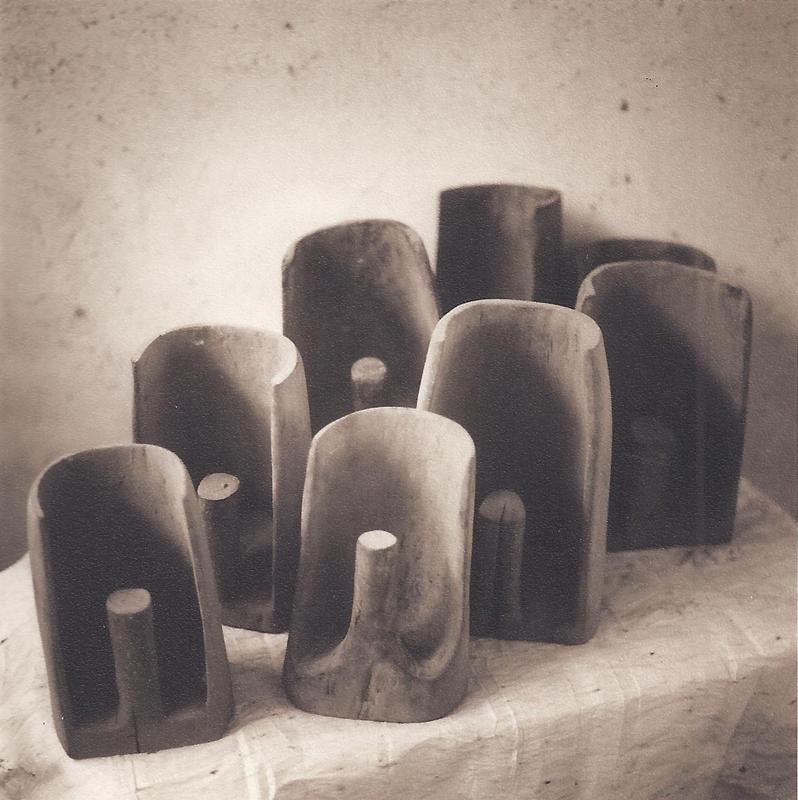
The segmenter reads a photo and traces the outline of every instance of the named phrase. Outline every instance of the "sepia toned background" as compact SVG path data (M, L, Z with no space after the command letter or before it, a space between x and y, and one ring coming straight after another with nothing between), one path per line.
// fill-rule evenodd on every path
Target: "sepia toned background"
M150 338L173 326L204 321L280 327L280 261L293 240L317 227L366 216L401 219L420 233L434 263L438 191L462 183L508 181L556 187L564 193L567 239L620 235L669 238L703 247L717 259L721 278L744 286L753 296L755 321L745 472L789 511L795 511L796 161L796 9L784 0L611 0L574 2L485 0L326 0L322 2L6 2L2 3L1 255L0 392L0 567L24 552L24 499L31 480L48 461L68 451L130 439L131 359Z

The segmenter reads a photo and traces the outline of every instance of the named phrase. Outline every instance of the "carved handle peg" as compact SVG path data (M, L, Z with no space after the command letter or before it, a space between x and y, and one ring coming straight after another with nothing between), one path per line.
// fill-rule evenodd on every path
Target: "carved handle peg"
M361 636L371 641L385 636L390 630L390 617L392 598L392 580L397 550L397 539L392 533L380 530L372 530L361 535L357 540L355 558L352 613L348 635L349 638Z
M297 347L284 336L267 330L227 325L200 325L170 330L152 341L134 362L134 427L136 440L166 447L182 458L198 491L213 554L224 624L267 632L285 631L290 614L298 559L302 490L311 431L304 368Z
M134 726L145 717L159 717L163 715L160 692L156 643L155 639L151 595L145 588L119 589L110 594L106 602L106 609L114 661L120 712L130 714L135 721Z
M501 490L492 493L481 503L478 514L478 524L482 530L492 529L489 537L497 540L496 561L496 584L494 598L496 623L501 631L513 632L518 630L522 624L521 572L526 521L526 510L520 497L514 492L507 490Z
M235 476L225 473L213 473L204 477L198 487L197 491L208 538L220 600L223 605L231 601L236 595L241 556L240 539L240 482Z
M629 427L631 442L627 454L627 467L630 471L631 482L630 495L630 505L637 510L636 514L644 518L660 514L667 501L669 479L675 447L675 437L671 428L660 417L642 416L633 419Z
M386 405L386 391L387 368L384 362L376 357L368 356L359 359L352 364L351 371L351 376L353 400L353 406L355 411Z

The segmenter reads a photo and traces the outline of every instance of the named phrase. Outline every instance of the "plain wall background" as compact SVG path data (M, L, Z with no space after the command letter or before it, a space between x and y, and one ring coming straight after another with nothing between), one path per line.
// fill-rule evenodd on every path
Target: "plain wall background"
M24 546L24 501L30 481L47 462L68 451L130 439L131 359L149 339L171 327L200 321L281 327L280 262L292 241L315 228L353 218L389 216L416 228L435 259L438 191L462 183L506 181L557 187L565 194L566 232L571 242L603 234L670 238L703 247L718 260L720 276L745 287L753 295L755 326L745 472L783 505L794 511L795 477L796 143L796 7L790 0L618 0L583 2L481 0L265 2L5 2L2 7L2 384L0 469L3 502L0 565L20 555Z

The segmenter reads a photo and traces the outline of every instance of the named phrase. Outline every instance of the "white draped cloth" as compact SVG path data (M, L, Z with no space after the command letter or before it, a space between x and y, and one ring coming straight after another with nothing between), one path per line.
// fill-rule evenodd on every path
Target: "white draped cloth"
M601 626L594 639L581 647L472 639L470 691L462 705L445 719L421 724L373 723L315 716L293 708L283 693L279 676L287 637L225 628L237 711L227 734L220 741L154 753L73 761L64 754L53 727L27 557L0 574L0 798L39 800L211 800L368 799L387 800L527 798L573 800L758 800L795 797L796 534L792 519L743 481L735 537L731 545L613 554L608 557Z

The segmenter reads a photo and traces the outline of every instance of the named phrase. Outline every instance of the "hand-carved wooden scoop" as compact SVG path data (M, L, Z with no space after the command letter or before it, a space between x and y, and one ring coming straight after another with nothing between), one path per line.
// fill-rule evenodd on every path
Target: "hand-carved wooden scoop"
M444 313L462 303L485 298L497 298L559 302L564 295L575 295L578 284L564 285L562 242L562 207L560 193L556 190L524 185L497 184L458 187L446 190L440 194L439 229L436 281L442 309Z
M433 335L419 394L419 408L442 414L462 424L475 440L477 456L475 525L471 580L471 622L474 635L514 639L543 640L572 644L587 641L597 628L603 578L611 434L609 381L600 330L587 316L560 306L509 300L483 300L462 305L442 317Z
M462 427L440 416L402 407L364 410L335 421L315 436L310 453L304 503L301 564L283 674L284 685L293 703L304 710L332 716L401 722L418 722L438 718L452 710L465 694L468 678L468 581L473 507L474 444Z
M268 331L229 326L197 326L174 330L155 339L134 363L135 405L135 440L169 448L184 460L199 494L208 529L225 625L279 633L287 628L298 561L302 489L310 436L308 405L302 361L293 344L283 336Z
M742 454L751 340L751 300L744 290L726 283L711 273L671 262L640 261L606 265L589 274L580 290L576 307L596 320L603 331L611 379L614 428L608 543L611 550L727 542L732 535Z
M422 241L409 227L394 221L370 220L345 224L315 232L299 240L285 258L283 266L283 331L297 346L303 357L307 378L313 432L352 410L375 405L414 406L429 338L439 315L428 259Z
M232 694L214 579L196 496L184 466L176 455L158 446L126 445L76 453L52 464L33 482L28 505L29 547L39 623L48 673L55 729L66 751L73 758L151 751L212 740L221 737L232 714Z

